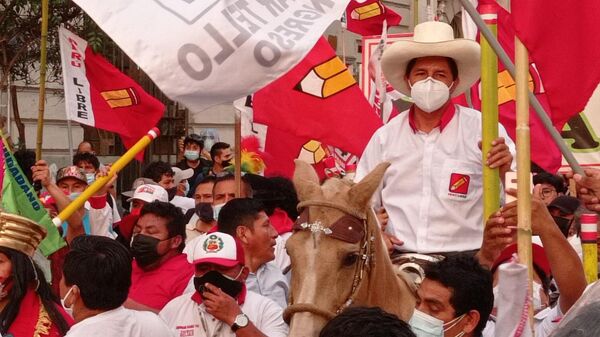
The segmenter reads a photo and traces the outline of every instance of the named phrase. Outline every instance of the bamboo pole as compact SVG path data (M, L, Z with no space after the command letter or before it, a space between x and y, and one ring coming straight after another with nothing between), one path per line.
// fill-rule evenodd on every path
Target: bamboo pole
M531 105L545 128L550 135L563 156L575 173L585 175L581 167L567 146L559 132L554 127L551 120L548 116L538 99L532 92L528 92L528 98ZM515 79L515 66L510 59L507 54L492 33L487 27L474 7L468 0L459 0L481 32L486 38L513 79Z
M39 98L38 111L37 136L36 147L36 161L41 159L41 155L43 138L43 133L45 102L46 65L47 51L48 17L48 0L42 0L41 4L42 8L41 33L40 54Z
M414 28L419 22L419 0L413 0L413 30L414 32Z
M517 165L518 169L517 176L518 223L517 234L518 254L520 262L528 267L528 280L529 294L532 294L532 280L533 276L531 232L531 208L530 165L530 139L529 116L529 102L528 98L529 88L529 64L528 51L518 38L515 37L516 89L516 129ZM529 297L529 317L530 327L533 337L533 306Z
M495 212L500 205L500 189L499 168L491 168L486 165L487 155L492 147L492 143L498 136L498 62L497 57L486 38L480 34L481 54L482 121L482 148L483 170L483 213L484 225L489 216ZM495 7L488 5L480 5L482 16L488 28L493 32L494 36L497 34L497 15Z
M235 114L235 164L234 169L235 167L235 173L236 197L239 198L241 197L241 164L242 166L241 157L241 111L236 109Z
M84 191L54 218L52 220L55 225L59 226L71 216L76 211L81 208L88 199L96 193L107 183L111 180L113 176L124 168L127 164L133 160L138 153L142 151L155 139L160 135L160 130L156 127L152 129L135 144L122 156L115 162L111 166L107 176L99 177L89 186Z

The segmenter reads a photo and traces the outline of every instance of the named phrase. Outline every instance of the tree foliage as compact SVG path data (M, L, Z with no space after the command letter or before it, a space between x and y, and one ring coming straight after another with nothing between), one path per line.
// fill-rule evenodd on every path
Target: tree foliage
M23 81L27 84L39 83L38 72L40 53L41 17L41 0L0 0L0 89L6 84L10 75L12 81ZM47 49L47 82L60 82L62 78L60 62L60 56L58 30L61 24L88 40L89 45L95 50L99 50L108 38L81 9L70 0L49 0L49 15Z

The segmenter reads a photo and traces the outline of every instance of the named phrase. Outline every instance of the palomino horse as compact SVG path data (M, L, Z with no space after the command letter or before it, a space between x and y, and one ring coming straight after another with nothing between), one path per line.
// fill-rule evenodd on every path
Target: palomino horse
M290 306L284 311L284 317L290 324L290 337L315 337L329 320L349 306L378 306L406 321L410 318L415 306L415 299L409 283L397 275L391 262L374 215L369 206L372 195L378 186L389 163L381 163L357 185L342 179L329 179L320 187L318 176L309 164L297 160L294 181L300 202L298 206L301 214L294 227L295 232L287 241L286 248L292 262L292 272L290 296Z

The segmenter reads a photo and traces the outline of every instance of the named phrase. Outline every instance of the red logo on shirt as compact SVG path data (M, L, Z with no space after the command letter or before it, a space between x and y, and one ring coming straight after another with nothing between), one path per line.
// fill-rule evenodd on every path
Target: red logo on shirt
M470 180L470 177L471 176L457 173L452 173L450 179L449 188L449 192L455 194L466 195L468 192Z

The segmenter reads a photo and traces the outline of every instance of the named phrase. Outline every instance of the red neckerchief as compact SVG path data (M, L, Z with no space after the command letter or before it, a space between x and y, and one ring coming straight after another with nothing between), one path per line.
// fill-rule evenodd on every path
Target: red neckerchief
M245 283L244 283L241 291L237 298L238 305L242 305L245 301L247 293L247 291ZM198 291L194 291L193 295L191 297L192 300L198 304L202 304L203 300Z
M273 214L269 217L271 223L276 230L279 235L286 233L291 232L294 223L288 216L286 212L279 208L275 208Z
M440 126L440 132L442 132L446 125L451 121L455 114L456 110L455 106L451 101L444 110L440 120L439 128ZM415 104L412 104L409 110L409 125L415 134L418 130L415 123L414 117L415 111Z

